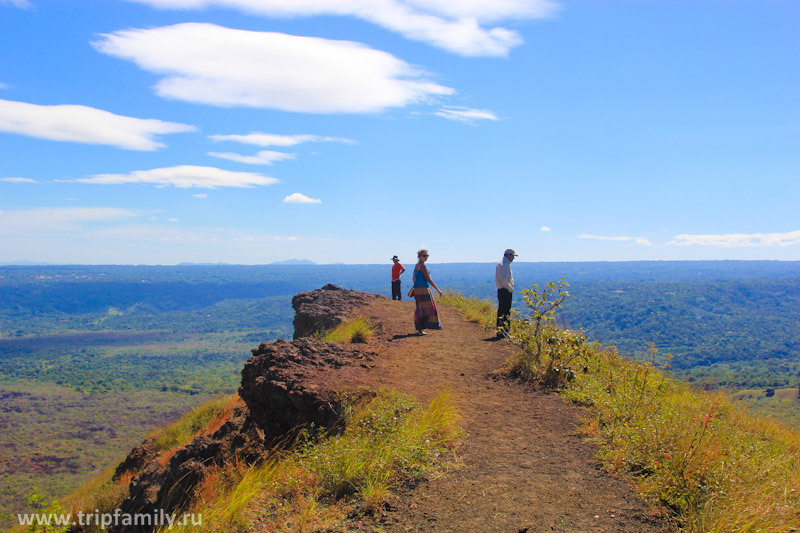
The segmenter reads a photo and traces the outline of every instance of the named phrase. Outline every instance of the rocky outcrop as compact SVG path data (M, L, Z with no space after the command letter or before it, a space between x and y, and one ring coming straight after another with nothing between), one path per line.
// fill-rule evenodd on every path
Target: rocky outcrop
M288 342L284 340L261 344L244 366L239 394L245 403L245 407L238 408L218 430L209 435L201 435L168 456L156 451L152 440L146 441L132 451L114 472L116 480L129 471L132 475L128 495L121 506L122 512L152 514L163 509L167 514L179 510L192 498L196 486L213 466L222 466L237 461L252 463L263 457L271 450L288 442L293 431L312 426L319 429L336 427L342 416L342 398L338 397L344 387L357 383L376 354L363 347L323 342L309 337L298 338L298 332L307 333L334 326L374 298L383 298L326 284L322 289L297 295L292 302L297 311L295 340ZM128 527L123 531L150 531Z
M279 435L291 431L299 425L313 425L317 427L330 427L341 418L341 401L336 392L339 384L353 382L356 375L368 366L368 361L375 355L371 352L346 345L326 343L309 338L303 338L289 342L281 340L272 343L265 343L255 350L242 371L242 384L238 393L250 408L252 418L266 433Z
M333 284L327 284L320 289L299 293L292 300L292 305L296 313L293 323L294 327L294 339L310 336L317 332L333 328L347 318L353 315L356 310L374 299L387 299L383 296L345 289Z

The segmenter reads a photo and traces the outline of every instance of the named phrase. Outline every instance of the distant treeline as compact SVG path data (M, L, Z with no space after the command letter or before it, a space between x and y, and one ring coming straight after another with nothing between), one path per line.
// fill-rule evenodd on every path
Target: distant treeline
M800 372L800 342L795 334L800 318L800 262L756 261L665 261L655 262L514 263L516 285L515 308L524 311L520 289L564 278L572 285L561 317L567 327L584 328L590 337L619 347L622 353L637 356L645 355L648 342L654 342L661 352L678 356L670 363L680 376L701 381L747 386L795 386ZM260 266L200 265L168 267L142 266L0 266L0 339L81 331L158 331L162 334L211 334L241 332L248 338L256 338L258 331L264 332L263 339L291 335L291 296L332 282L347 288L389 294L390 262L385 265L266 265ZM479 298L495 299L493 263L430 264L430 271L437 284ZM409 270L415 259L410 257L405 262Z
M384 265L259 265L134 266L128 265L94 266L0 266L0 309L12 309L16 311L80 313L101 311L110 306L127 307L136 304L151 306L148 311L169 311L199 309L227 299L281 296L318 288L327 282L353 289L388 293L389 261ZM643 261L637 262L514 263L514 272L518 289L564 277L571 284L586 282L697 281L800 278L800 262L756 261ZM439 285L454 288L468 296L491 297L494 292L494 265L490 263L434 263L429 266ZM408 257L405 264L410 265L416 261Z

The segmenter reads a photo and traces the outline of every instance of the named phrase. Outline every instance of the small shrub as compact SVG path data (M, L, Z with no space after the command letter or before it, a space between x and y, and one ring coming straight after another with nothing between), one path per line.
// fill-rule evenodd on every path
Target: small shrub
M545 386L563 387L575 377L577 367L585 367L585 361L596 349L596 345L587 342L587 337L583 331L573 331L559 328L555 322L557 310L569 295L565 289L569 284L562 279L557 282L550 282L540 289L537 283L532 289L523 289L522 294L529 311L530 317L522 317L516 312L511 331L505 334L519 349L509 364L511 370L528 381L535 382Z

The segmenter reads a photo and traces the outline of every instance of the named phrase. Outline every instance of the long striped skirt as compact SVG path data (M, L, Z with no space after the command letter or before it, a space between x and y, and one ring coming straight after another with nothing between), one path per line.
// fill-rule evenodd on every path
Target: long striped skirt
M414 316L415 330L420 331L426 329L442 329L442 325L440 321L437 308L430 289L427 287L414 287L414 297L416 304Z

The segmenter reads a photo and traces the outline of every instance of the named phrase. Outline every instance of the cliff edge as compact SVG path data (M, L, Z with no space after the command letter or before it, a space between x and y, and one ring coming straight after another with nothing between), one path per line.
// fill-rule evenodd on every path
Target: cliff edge
M128 494L121 507L122 513L171 513L183 507L192 498L194 489L211 468L239 461L254 463L273 449L291 441L288 437L295 431L313 426L318 429L331 428L341 420L341 402L337 394L343 385L357 382L377 354L370 350L355 346L327 343L305 336L335 326L355 310L384 297L343 289L330 283L321 289L297 294L292 301L296 311L294 340L290 342L283 340L261 344L244 365L239 395L244 403L213 433L197 437L168 457L156 450L155 439L149 439L132 450L115 471L114 478L118 479L127 474L132 474ZM137 531L127 527L124 531Z
M580 410L562 402L556 394L534 390L497 372L511 354L511 344L494 341L494 336L476 324L466 322L447 306L439 306L444 329L422 337L414 334L413 321L414 304L329 286L294 297L296 340L261 344L244 366L239 394L244 403L211 435L201 435L169 457L154 452L152 443L145 442L120 465L118 473L133 473L123 511L140 512L180 509L193 495L193 490L211 467L238 459L252 462L288 440L287 435L302 427L335 428L341 419L341 386L364 391L384 387L401 391L425 403L442 390L448 390L457 405L464 434L459 451L460 467L446 476L423 480L414 486L395 487L385 506L371 514L351 514L337 530L362 532L461 531L661 532L669 529L636 495L626 480L612 477L601 469L595 457L598 448L579 436ZM306 335L329 328L350 317L366 316L379 330L367 344L349 345L322 342Z

